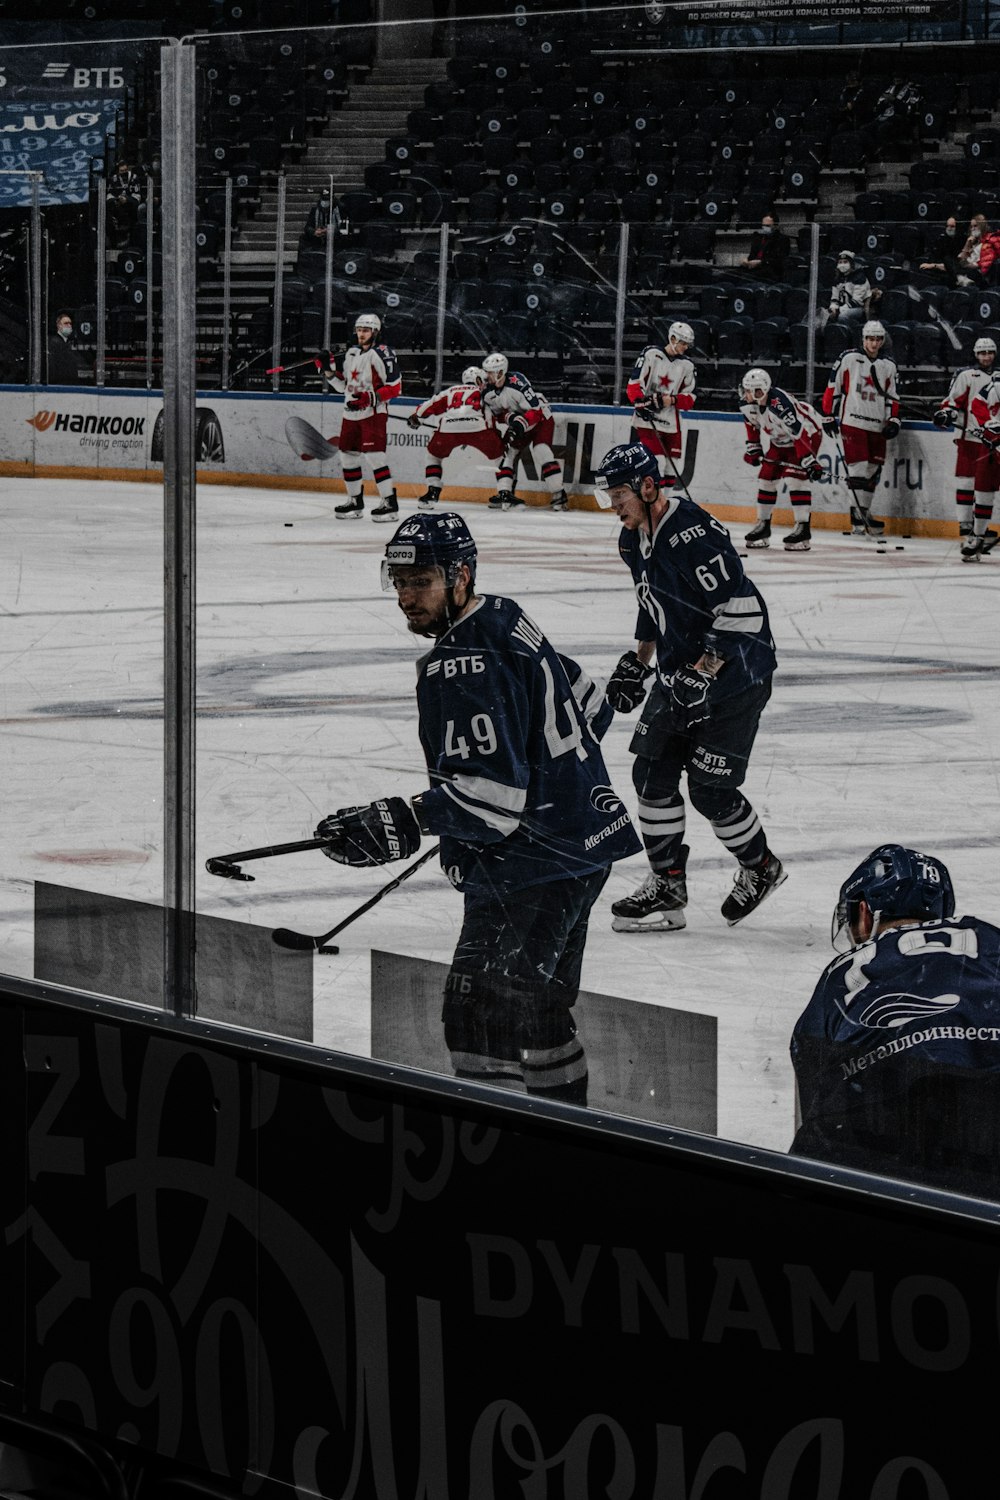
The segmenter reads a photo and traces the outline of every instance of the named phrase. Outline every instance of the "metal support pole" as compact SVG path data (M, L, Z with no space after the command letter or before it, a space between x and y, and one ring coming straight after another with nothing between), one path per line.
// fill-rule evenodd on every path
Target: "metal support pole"
M275 238L275 267L273 313L272 354L272 366L279 366L282 362L283 290L283 275L286 187L286 178L283 172L278 178L276 231ZM276 392L280 389L281 373L275 373L272 377L272 389Z
M437 318L435 344L435 377L434 390L441 390L443 386L444 348L448 270L449 223L442 223L439 232L439 256L437 302Z
M814 396L815 378L816 332L818 305L818 289L820 242L820 225L814 221L810 226L810 258L808 292L806 356L805 399L811 403Z
M332 173L329 178L329 216L325 244L325 284L323 338L323 348L329 349L331 345L333 260L335 232L333 217L334 213L333 178Z
M146 346L145 379L146 388L151 389L153 385L154 307L154 293L153 274L155 235L154 212L154 182L151 176L147 182L146 205L146 319Z
M96 332L95 383L98 388L105 386L107 292L106 288L107 266L107 194L105 178L100 178L98 189L95 259L96 291Z
M230 377L231 347L231 289L233 210L233 182L231 176L227 176L225 192L224 234L223 251L223 283L222 338L220 384L221 390L228 390Z
M614 374L613 404L618 405L622 399L623 351L629 239L629 223L623 222L620 226L614 344L615 353Z
M179 1016L196 1011L194 939L195 765L195 254L195 48L176 45L161 47L164 356L163 375L164 425L164 1005Z
M42 296L42 276L40 190L40 173L31 173L30 233L30 382L36 385L42 382L42 336L44 325L44 316Z

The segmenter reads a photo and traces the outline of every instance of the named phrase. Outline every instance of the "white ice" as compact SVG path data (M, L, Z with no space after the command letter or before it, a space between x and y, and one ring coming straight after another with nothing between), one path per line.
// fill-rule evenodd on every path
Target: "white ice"
M842 878L877 843L895 839L944 857L953 875L960 910L1000 919L1000 880L995 851L999 716L996 692L1000 561L962 565L956 541L892 538L884 555L869 541L819 531L810 553L782 554L779 525L771 551L751 551L744 563L767 600L780 655L774 695L763 719L745 788L788 871L788 881L745 923L729 929L718 914L735 866L703 821L691 813L688 927L677 933L626 935L610 931L609 904L645 877L644 857L617 866L592 920L584 974L586 988L718 1016L720 1135L784 1151L794 1130L794 1086L787 1053L790 1029L828 958L830 914ZM322 814L381 795L416 793L425 783L413 698L415 642L379 581L379 558L392 528L333 519L337 495L207 486L198 495L198 910L253 924L325 932L388 880L387 870L349 871L312 852L256 863L254 884L225 883L203 872L206 856L309 837ZM153 484L8 479L2 482L0 705L4 835L0 849L0 972L32 976L32 882L37 879L158 903L162 901L162 495ZM616 553L616 523L608 514L495 513L457 500L480 546L480 588L516 597L559 648L603 676L632 642L635 610L628 576ZM370 949L448 960L458 928L462 903L433 862L340 936L340 955L316 958L316 1042L367 1055ZM618 718L604 745L613 782L634 811L627 747L633 720Z

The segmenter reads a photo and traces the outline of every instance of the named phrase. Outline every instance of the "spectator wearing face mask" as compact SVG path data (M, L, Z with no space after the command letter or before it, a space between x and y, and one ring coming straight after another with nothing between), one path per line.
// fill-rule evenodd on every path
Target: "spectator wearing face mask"
M956 286L961 269L961 264L958 258L960 246L956 219L952 216L947 219L943 229L936 239L928 248L928 259L920 264L919 269L923 272L940 272L950 286Z
M760 229L752 235L747 257L741 261L741 268L761 281L776 282L784 279L785 265L790 249L790 241L778 227L777 215L771 211L763 216Z
M869 308L879 299L879 294L874 292L868 279L862 268L858 266L853 252L844 250L838 254L836 264L837 280L832 289L829 307L829 317L847 325L861 324L869 317Z
M76 385L86 378L86 369L81 356L71 343L74 330L70 313L62 312L56 318L55 333L48 341L47 380L48 385Z
M990 230L989 224L984 215L980 213L973 216L970 222L968 236L962 248L958 253L959 271L957 281L960 286L984 287L994 285L1000 265L1000 234Z

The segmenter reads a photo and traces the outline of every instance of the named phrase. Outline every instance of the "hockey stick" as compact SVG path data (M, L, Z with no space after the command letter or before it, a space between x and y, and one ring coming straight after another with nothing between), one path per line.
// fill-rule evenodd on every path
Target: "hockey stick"
M324 934L316 936L304 934L285 928L276 929L272 933L272 939L278 946L298 951L316 951L335 954L340 951L336 945L328 946L328 940L336 935L378 903L439 851L439 845L434 845L346 918Z
M209 858L206 862L206 870L211 874L225 878L252 882L255 878L242 872L237 862L242 862L320 848L330 843L330 839L313 839L268 846L255 849L234 852L226 855Z
M316 365L316 360L314 356L309 358L289 365L280 365L268 368L265 373L269 374L290 371L310 365Z

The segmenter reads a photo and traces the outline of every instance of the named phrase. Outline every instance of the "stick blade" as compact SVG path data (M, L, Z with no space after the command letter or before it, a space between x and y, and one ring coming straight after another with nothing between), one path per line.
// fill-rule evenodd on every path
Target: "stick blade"
M308 951L317 949L320 945L316 939L308 935L299 933L286 928L280 928L272 931L272 939L278 946L295 951Z

